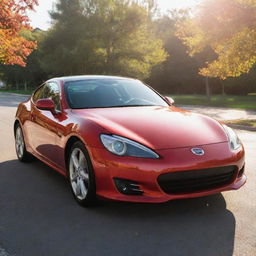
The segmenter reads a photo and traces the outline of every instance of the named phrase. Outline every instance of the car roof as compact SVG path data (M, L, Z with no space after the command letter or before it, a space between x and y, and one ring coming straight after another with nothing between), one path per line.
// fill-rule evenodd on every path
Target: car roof
M50 81L56 80L66 82L75 81L84 80L99 79L115 79L132 80L137 80L135 79L130 78L126 77L116 76L96 75L81 75L77 76L66 76L53 78L49 80L48 79L48 83Z

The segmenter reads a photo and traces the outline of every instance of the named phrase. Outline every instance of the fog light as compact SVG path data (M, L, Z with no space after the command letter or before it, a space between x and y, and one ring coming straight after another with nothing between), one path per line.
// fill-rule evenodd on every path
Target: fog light
M120 190L125 193L128 189L127 186L128 185L122 182L119 181L117 182Z
M117 178L114 178L114 181L117 188L120 193L127 195L142 195L143 193L143 192L140 188L139 184L137 182L129 180Z

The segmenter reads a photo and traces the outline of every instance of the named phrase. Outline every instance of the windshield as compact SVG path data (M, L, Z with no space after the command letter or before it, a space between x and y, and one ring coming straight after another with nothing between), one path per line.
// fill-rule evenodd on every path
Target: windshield
M168 106L168 104L156 93L148 87L141 82L137 80L121 79L86 79L88 80L72 81L65 82L65 90L70 107L74 109L97 108L125 107L140 106Z

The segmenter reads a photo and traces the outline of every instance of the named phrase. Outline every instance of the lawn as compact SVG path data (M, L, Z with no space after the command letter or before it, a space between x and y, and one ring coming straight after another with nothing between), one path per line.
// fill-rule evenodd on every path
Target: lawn
M228 125L241 125L253 128L256 128L256 120L232 120L224 122Z
M238 96L228 95L224 96L220 95L213 95L210 102L208 101L206 96L202 95L170 95L175 101L176 106L177 105L195 105L206 106L223 107L241 109L247 109L256 110L256 95L252 94L254 95L244 96Z
M23 90L16 90L4 89L0 89L0 92L14 93L18 94L31 95L33 91L34 90L25 90L27 91Z

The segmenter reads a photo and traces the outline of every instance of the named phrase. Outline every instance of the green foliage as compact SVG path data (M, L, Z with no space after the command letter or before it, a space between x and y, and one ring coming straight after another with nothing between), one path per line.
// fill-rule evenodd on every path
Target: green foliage
M89 1L81 0L72 1L64 0L60 0L56 11L51 14L54 21L54 25L47 35L43 42L42 49L44 53L42 56L42 65L45 70L52 75L97 74L104 74L119 75L135 77L142 79L149 77L152 68L165 60L167 55L163 48L162 41L156 38L154 32L151 28L153 22L149 15L148 9L142 4L138 4L137 1L115 0L93 0Z
M17 65L0 65L0 79L4 80L8 85L12 85L18 89L30 88L34 88L40 85L47 77L45 73L40 66L39 62L40 58L39 49L35 49L28 57L26 66L24 67ZM44 32L36 28L33 32L26 30L22 30L22 36L28 40L36 41L40 45Z
M255 21L256 11L256 0L204 0L196 9L194 13L186 19L179 22L177 34L188 48L191 56L203 51L207 47L211 47L218 57L213 61L209 59L205 66L200 69L200 74L204 76L225 79L228 77L237 77L244 73L248 73L256 62L256 46L255 42L256 38L256 25Z
M254 16L255 0L204 0L201 8L192 16L188 10L171 11L166 15L159 15L157 8L157 0L58 0L57 5L51 13L52 25L50 29L44 32L37 29L32 32L25 30L21 31L23 37L32 41L37 41L38 47L28 58L26 67L10 66L0 66L0 79L5 81L10 88L22 89L36 87L48 78L59 76L87 74L96 74L119 75L133 77L145 80L153 87L166 94L203 94L205 90L205 78L197 74L201 66L201 74L212 77L209 81L211 86L212 93L227 93L244 95L256 92L256 85L255 81L256 71L255 65L251 68L255 60L255 36L253 26L248 25ZM238 76L242 71L243 75L222 81L214 77Z
M165 49L169 55L167 59L160 65L156 66L153 70L149 82L151 84L159 90L164 93L183 93L181 92L193 93L195 92L200 93L203 86L202 82L202 78L198 75L199 61L189 56L186 51L186 47L183 45L182 41L175 36L175 26L178 20L183 19L184 14L176 12L172 12L167 17L167 15L160 18L155 22L155 29L158 37L163 41Z

